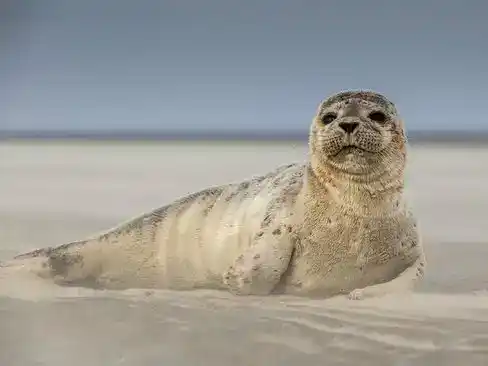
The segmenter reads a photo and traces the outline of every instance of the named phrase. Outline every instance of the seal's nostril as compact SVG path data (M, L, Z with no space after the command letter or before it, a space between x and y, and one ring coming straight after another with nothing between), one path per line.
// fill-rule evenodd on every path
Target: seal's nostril
M358 127L359 123L357 122L340 122L339 125L339 127L343 129L346 133L351 133Z

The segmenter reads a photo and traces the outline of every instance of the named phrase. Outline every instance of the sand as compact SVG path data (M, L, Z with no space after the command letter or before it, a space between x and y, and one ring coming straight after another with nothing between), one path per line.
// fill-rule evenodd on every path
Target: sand
M0 365L16 366L33 365L234 365L351 365L488 365L488 226L486 220L488 209L488 149L464 147L420 146L412 149L409 162L407 188L424 230L428 270L425 280L414 293L356 302L343 299L311 300L288 297L244 298L208 291L184 292L131 290L116 292L58 287L21 276L0 275ZM266 171L279 164L306 159L306 146L302 144L176 143L57 143L0 143L0 260L30 249L78 239L107 228L139 213L166 203L177 197L207 186L235 180Z

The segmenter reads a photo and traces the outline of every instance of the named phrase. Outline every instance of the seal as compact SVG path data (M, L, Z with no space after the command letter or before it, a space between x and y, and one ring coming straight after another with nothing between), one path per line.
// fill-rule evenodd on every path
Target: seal
M18 255L12 262L20 262L41 277L49 279L60 285L82 286L111 289L138 288L159 288L186 290L201 288L227 290L236 295L288 294L311 297L327 297L344 294L351 299L360 299L409 289L424 276L425 258L417 222L404 196L404 172L407 154L407 140L403 124L393 103L381 94L372 91L350 90L332 95L320 104L311 124L309 142L309 157L306 162L280 166L266 175L256 176L242 182L207 188L132 219L112 229L87 239Z

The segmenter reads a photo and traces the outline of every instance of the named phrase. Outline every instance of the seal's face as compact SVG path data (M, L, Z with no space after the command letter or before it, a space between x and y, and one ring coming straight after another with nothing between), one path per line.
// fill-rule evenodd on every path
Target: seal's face
M384 95L369 91L346 91L332 96L320 104L317 114L314 119L311 130L311 146L313 154L323 163L330 164L345 172L353 174L365 174L374 169L378 169L386 163L385 159L391 160L397 152L403 151L404 132L395 107Z

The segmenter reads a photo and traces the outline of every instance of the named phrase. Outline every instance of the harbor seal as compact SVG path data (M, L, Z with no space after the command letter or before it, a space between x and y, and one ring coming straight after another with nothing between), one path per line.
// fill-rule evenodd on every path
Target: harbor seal
M108 289L141 288L188 290L201 288L227 290L236 295L288 294L321 298L344 294L355 300L409 289L424 275L425 259L417 222L404 197L404 172L407 150L405 131L394 104L381 94L371 91L351 90L332 95L320 104L311 125L309 139L309 157L306 162L280 166L267 174L253 177L245 181L207 188L132 219L112 229L88 239L53 247L40 249L16 256L12 262L22 263L40 276L51 280L60 285L83 286Z

